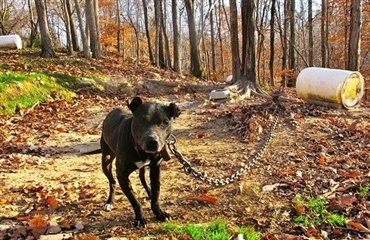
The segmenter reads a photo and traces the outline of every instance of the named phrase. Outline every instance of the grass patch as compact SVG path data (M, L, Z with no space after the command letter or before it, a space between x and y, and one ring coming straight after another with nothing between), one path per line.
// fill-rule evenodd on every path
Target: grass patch
M370 194L370 183L369 183L362 185L358 186L358 190L359 194L361 197L362 198L366 199Z
M326 224L328 223L334 226L345 226L347 219L342 215L337 213L333 213L328 210L328 200L324 198L303 198L302 196L298 196L294 201L295 205L295 209L296 209L299 215L294 218L294 222L299 223L307 227L314 226L322 224Z
M8 114L13 113L18 109L30 107L38 102L44 102L48 100L67 99L71 99L77 95L69 89L73 89L72 85L68 84L68 88L63 84L61 80L58 81L55 77L42 73L26 73L4 72L0 72L0 114ZM73 79L69 79L70 83L74 81Z
M173 223L167 223L163 226L163 230L171 232L178 236L182 236L186 235L190 236L193 240L228 240L235 236L239 234L243 234L244 238L248 240L258 240L262 239L261 234L250 227L243 227L235 229L228 227L224 221L217 220L212 222L208 224L190 224L184 225Z

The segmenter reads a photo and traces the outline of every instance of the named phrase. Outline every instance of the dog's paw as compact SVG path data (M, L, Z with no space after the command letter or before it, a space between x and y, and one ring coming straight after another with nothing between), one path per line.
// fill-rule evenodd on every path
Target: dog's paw
M171 215L163 211L158 212L160 213L155 214L157 219L158 220L162 222L166 222L170 220L171 220Z
M135 219L133 223L133 226L137 228L146 228L147 226L147 224L146 219L142 218L143 219Z
M113 204L106 203L103 207L103 210L106 211L111 211L113 207Z

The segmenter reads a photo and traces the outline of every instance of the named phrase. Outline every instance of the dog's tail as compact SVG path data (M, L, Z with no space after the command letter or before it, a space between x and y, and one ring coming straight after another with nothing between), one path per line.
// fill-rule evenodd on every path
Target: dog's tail
M79 154L80 156L85 155L91 155L95 154L102 153L102 150L100 149L95 149L97 150L93 150L88 152L81 153Z

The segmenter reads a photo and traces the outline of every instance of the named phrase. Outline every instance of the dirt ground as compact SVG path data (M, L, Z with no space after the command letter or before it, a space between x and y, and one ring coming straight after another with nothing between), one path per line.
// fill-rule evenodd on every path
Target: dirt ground
M301 102L286 101L281 104L286 108L280 119L272 140L263 158L236 182L225 186L212 186L184 173L181 165L172 154L171 160L162 164L162 180L160 201L163 208L171 214L175 223L206 223L216 219L226 220L231 226L252 226L267 239L307 239L359 239L368 237L369 233L345 229L333 236L334 229L324 225L322 230L330 235L326 238L320 230L316 233L310 233L293 222L294 214L293 199L298 195L319 196L326 195L333 199L355 191L352 186L369 183L370 175L370 118L368 102L364 102L358 111L337 110L305 104ZM163 231L163 223L157 222L150 209L150 202L139 182L137 172L131 175L132 185L148 220L148 228L136 229L131 224L134 216L132 208L117 185L116 203L112 211L106 213L102 208L108 194L108 183L100 167L100 155L83 156L79 154L99 147L100 129L102 121L110 109L123 104L129 97L113 98L94 96L81 96L72 103L60 102L39 105L25 115L1 116L1 127L4 134L2 141L4 145L0 159L0 180L2 186L0 192L0 238L23 238L27 236L50 236L54 233L76 238L86 235L102 238L141 239L178 239L173 233ZM175 120L174 133L177 139L176 147L199 171L206 171L211 177L227 177L247 163L261 141L272 121L274 107L270 105L259 105L263 100L255 99L239 104L209 102L207 94L186 93L177 95L153 96L147 100L177 103L182 110L181 116ZM365 225L364 219L369 219L369 196L363 202L357 201L346 214L350 218L355 219L361 211L368 216L357 220ZM42 226L46 220L49 233L31 233L28 227L33 219L33 225ZM216 199L217 203L212 203L199 197L204 193ZM39 216L37 224L34 216Z

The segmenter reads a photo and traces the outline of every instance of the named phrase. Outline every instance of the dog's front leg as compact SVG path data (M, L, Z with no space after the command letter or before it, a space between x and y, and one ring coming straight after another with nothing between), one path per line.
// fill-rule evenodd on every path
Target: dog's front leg
M147 225L146 219L144 218L142 206L141 205L135 197L133 193L133 192L129 178L129 176L132 171L127 172L123 171L125 172L117 172L117 177L122 190L128 199L134 210L135 214L134 226L137 227L146 227Z
M160 182L160 165L158 164L152 164L150 167L150 177L152 193L151 198L151 208L154 214L158 220L163 222L166 221L170 220L170 216L167 212L162 211L159 205Z

